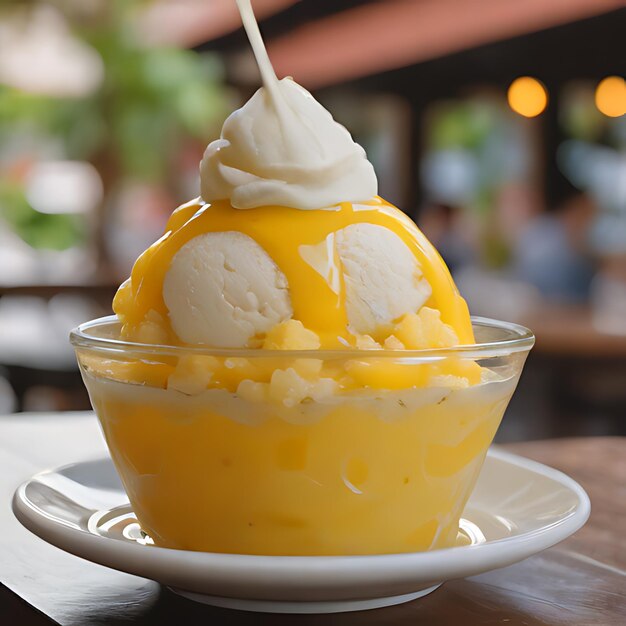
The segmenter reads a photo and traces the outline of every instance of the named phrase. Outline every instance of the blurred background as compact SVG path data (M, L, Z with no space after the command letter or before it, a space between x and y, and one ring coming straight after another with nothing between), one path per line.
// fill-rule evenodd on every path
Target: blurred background
M413 217L445 257L473 313L520 322L534 329L538 341L499 435L501 441L577 435L626 434L626 66L626 11L621 0L252 0L278 76L290 75L313 91L366 149L378 173L381 194ZM140 251L161 235L167 216L177 205L198 195L198 164L206 144L218 135L225 116L250 96L260 82L233 0L3 0L0 4L0 412L81 409L90 407L66 336L73 325L110 312L112 296Z

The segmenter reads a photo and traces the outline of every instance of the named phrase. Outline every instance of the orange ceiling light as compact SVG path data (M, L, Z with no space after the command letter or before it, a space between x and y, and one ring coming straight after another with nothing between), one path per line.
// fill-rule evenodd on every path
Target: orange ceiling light
M546 108L548 101L548 94L544 85L538 79L528 76L524 76L514 80L509 87L507 94L507 98L509 105L513 111L525 117L532 118L541 114Z
M610 76L603 79L598 85L595 92L595 102L597 107L600 112L609 117L619 117L626 114L626 83L623 77L617 76Z

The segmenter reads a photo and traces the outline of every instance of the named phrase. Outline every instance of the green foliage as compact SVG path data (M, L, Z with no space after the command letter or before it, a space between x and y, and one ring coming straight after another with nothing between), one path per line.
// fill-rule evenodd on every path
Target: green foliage
M159 180L166 176L177 139L185 134L205 141L215 130L215 123L222 118L225 108L222 89L219 85L220 68L212 58L191 51L173 48L149 48L138 45L133 36L117 18L110 27L88 34L87 39L102 57L106 69L105 80L100 93L93 100L94 107L98 108L107 130L107 137L113 151L119 158L121 169L125 175L144 180Z
M153 182L171 180L180 141L186 137L205 142L213 136L226 111L224 91L220 84L221 68L214 58L187 50L145 47L137 41L136 34L129 27L133 14L142 3L108 0L94 13L74 7L76 14L66 13L67 18L74 19L74 32L100 54L105 68L104 81L96 93L84 98L56 98L26 93L0 85L0 142L20 132L62 145L65 158L91 161L99 168L105 167L105 192L118 180L131 179ZM32 245L59 248L70 244L80 233L76 226L80 218L76 216L38 214L26 201L23 190L16 180L3 181L0 176L2 212L20 235ZM59 235L51 235L56 228Z
M62 140L68 158L89 160L102 151L111 152L119 161L120 176L156 181L165 175L172 153L176 148L176 140L182 134L204 141L213 134L225 111L223 91L216 83L218 68L213 61L186 50L170 49L143 49L122 45L123 37L118 36L94 38L106 66L105 81L98 93L82 99L62 99L26 93L0 85L0 134L6 134L18 127L25 126L42 135L57 137Z
M598 141L601 137L607 125L607 118L601 114L595 105L592 89L581 89L576 92L571 93L569 98L564 98L562 102L559 118L560 124L564 131L573 138L585 141Z
M69 248L79 243L84 237L84 223L78 215L62 214L47 214L41 213L32 208L25 197L21 186L0 181L0 215L23 240L34 248L61 250Z
M484 102L452 102L440 109L431 126L430 143L435 149L463 148L473 150L480 149L491 133L496 123L497 113Z
M508 180L510 164L504 156L509 152L509 143L513 140L509 111L498 102L485 99L469 99L443 103L433 112L428 129L427 144L430 150L460 152L471 158L475 166L475 182L464 200L463 210L471 214L478 227L482 260L488 267L504 267L512 255L508 241L503 237L494 218L498 189Z

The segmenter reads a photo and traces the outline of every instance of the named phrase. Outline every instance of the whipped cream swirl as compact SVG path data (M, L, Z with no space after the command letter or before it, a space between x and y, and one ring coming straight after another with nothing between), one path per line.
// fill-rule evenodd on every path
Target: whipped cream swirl
M260 69L264 84L241 109L236 110L225 121L220 138L208 145L200 166L202 198L207 202L228 199L235 208L248 209L261 206L274 205L305 209L325 208L344 202L367 201L377 194L377 179L373 168L361 146L354 142L347 129L335 121L330 113L305 89L290 78L277 79L268 57L248 0L238 0L238 5Z

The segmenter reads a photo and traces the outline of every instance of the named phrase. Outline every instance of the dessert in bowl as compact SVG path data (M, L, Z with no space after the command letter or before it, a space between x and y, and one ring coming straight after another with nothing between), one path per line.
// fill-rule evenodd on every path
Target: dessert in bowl
M409 552L455 546L461 514L534 340L526 328L477 318L473 325L466 305L439 254L409 218L377 195L376 175L362 148L307 91L290 79L276 80L247 1L237 0L263 76L264 87L225 121L221 138L209 145L201 164L201 197L174 210L162 237L141 255L112 303L116 316L84 324L71 335L81 370L115 464L142 529L159 546L188 550L271 555L337 555Z
M477 345L416 351L363 350L218 350L135 344L119 340L120 324L112 317L85 324L72 335L83 375L114 461L141 527L161 547L218 552L278 555L336 555L408 552L456 546L460 517L519 376L533 337L519 326L475 319Z

